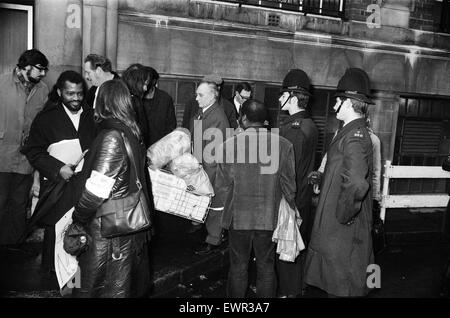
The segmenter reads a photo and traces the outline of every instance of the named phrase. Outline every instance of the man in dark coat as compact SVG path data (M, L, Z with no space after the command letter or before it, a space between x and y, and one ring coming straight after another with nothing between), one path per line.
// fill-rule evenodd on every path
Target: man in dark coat
M160 89L156 85L160 76L157 71L151 67L145 67L145 68L150 80L149 89L143 100L143 107L147 119L148 127L147 137L146 135L144 139L149 143L145 146L148 147L174 130L177 126L177 121L172 97L166 92Z
M338 83L337 101L334 107L337 119L343 122L343 126L334 137L327 153L327 159L310 242L308 247L305 265L305 275L306 283L317 287L327 292L330 296L347 297L365 296L369 291L367 284L367 267L374 262L371 232L372 224L372 145L369 133L366 127L365 116L369 104L373 104L369 98L370 90L369 78L363 70L350 67Z
M219 94L217 101L220 106L225 113L227 117L229 122L229 126L237 129L238 125L235 108L232 103L221 95L221 91L224 83L223 79L219 76L215 74L205 76L202 80L202 82L210 82L215 84L218 88ZM198 103L196 99L191 99L186 103L185 108L183 115L182 127L189 129L190 121L194 116L198 113L199 107Z
M39 223L45 226L42 262L43 268L48 271L54 269L54 255L55 233L54 225L75 203L79 198L83 184L81 178L76 172L82 167L82 161L76 169L72 166L80 157L81 152L89 148L96 134L96 127L93 116L93 109L87 106L83 101L86 88L83 78L79 73L72 71L64 71L59 77L52 91L49 95L49 99L44 108L36 117L32 123L28 140L22 151L35 169L40 173L41 185L40 194L44 192L47 186L62 179L66 180L67 184L61 197L49 213L42 217ZM78 147L78 153L71 158L61 158L61 152L64 157L67 153L67 145L73 150Z
M226 131L229 127L229 122L223 110L218 102L219 90L214 82L202 81L198 87L196 93L196 99L200 108L197 116L192 117L190 123L190 130L194 146L194 155L202 162L203 168L208 176L211 183L214 186L216 171L216 165L212 157L208 157L207 149L213 149L224 141L226 137ZM223 209L223 205L217 196L214 196L211 201L210 209L205 223L208 234L203 245L194 252L199 255L205 255L214 251L222 242L222 229L220 220ZM220 132L221 136L215 136L212 141L202 140L207 129L216 129L216 132Z
M298 209L302 220L300 231L302 238L306 245L309 240L312 226L314 220L311 207L312 193L312 188L308 183L307 176L314 169L315 155L318 138L318 130L306 108L311 95L310 91L310 81L306 73L299 69L293 69L286 75L282 86L281 95L279 99L281 110L288 111L290 115L280 127L280 135L284 137L294 145L296 180L297 190L295 200ZM280 296L294 297L301 294L304 287L303 281L304 259L306 255L306 250L303 250L294 263L278 260L277 264L279 283L279 292Z

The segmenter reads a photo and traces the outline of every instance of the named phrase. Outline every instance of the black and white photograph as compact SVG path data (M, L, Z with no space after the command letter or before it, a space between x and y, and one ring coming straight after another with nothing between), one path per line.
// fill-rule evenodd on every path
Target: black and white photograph
M336 303L336 299L450 299L450 14L450 0L0 0L0 298L16 299L135 298L159 301L159 309L176 314L192 313L211 317L233 313L276 314L280 308L300 308L310 302Z

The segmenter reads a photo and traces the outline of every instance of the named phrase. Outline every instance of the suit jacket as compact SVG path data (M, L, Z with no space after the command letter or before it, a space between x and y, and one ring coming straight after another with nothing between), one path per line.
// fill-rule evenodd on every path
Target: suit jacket
M240 113L236 108L236 105L234 103L234 96L228 99L228 100L233 107L233 112L234 110L235 116L238 120L239 119Z
M226 99L221 96L218 101L219 105L221 106L224 111L229 122L229 127L236 128L238 127L236 112L234 105ZM183 115L182 127L189 129L190 127L190 122L193 116L194 116L198 113L199 107L198 103L194 98L186 103L185 108Z
M224 211L222 215L222 227L228 229L232 228L236 230L263 230L272 231L277 227L279 205L282 195L293 208L296 188L295 177L294 149L292 143L277 134L272 133L265 128L260 127L256 128L251 127L239 134L227 139L220 150L223 160L218 163L216 182L217 194L224 203ZM270 160L261 157L260 151L262 147L266 151L270 150Z
M97 86L91 86L88 90L85 99L86 104L92 108L94 108L94 106L93 104L95 99L95 95L97 90ZM113 76L114 75L113 79L120 79L120 77L116 72L112 72Z
M207 174L211 183L214 187L216 172L216 162L210 157L208 155L211 149L211 155L215 154L215 149L226 139L227 133L227 128L230 127L228 119L221 106L216 101L212 106L208 108L204 114L202 119L198 120L196 116L192 116L189 127L194 145L194 155L201 156L203 168ZM210 128L216 128L217 132L221 134L221 136L217 136L212 140L203 140L204 132ZM223 206L216 195L212 200L211 205L213 207L221 207Z

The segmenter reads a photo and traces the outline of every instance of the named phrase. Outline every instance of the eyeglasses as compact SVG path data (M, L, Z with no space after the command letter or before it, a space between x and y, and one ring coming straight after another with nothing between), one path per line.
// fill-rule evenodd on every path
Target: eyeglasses
M48 67L44 67L39 65L33 65L33 67L34 67L40 71L40 72L45 71L43 72L48 72L49 68L48 70Z
M247 100L251 98L251 95L247 96L245 96L241 95L238 91L238 95L242 98L240 99Z

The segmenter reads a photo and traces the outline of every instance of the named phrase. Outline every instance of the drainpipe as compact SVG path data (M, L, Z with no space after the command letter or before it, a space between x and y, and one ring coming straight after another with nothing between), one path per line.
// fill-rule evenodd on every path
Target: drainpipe
M113 69L116 69L117 57L117 36L118 14L118 0L83 0L83 32L82 36L83 40L83 60L88 54L93 53L105 56L111 60Z
M118 0L107 0L106 27L106 55L111 61L113 70L117 70L117 50L118 28Z

